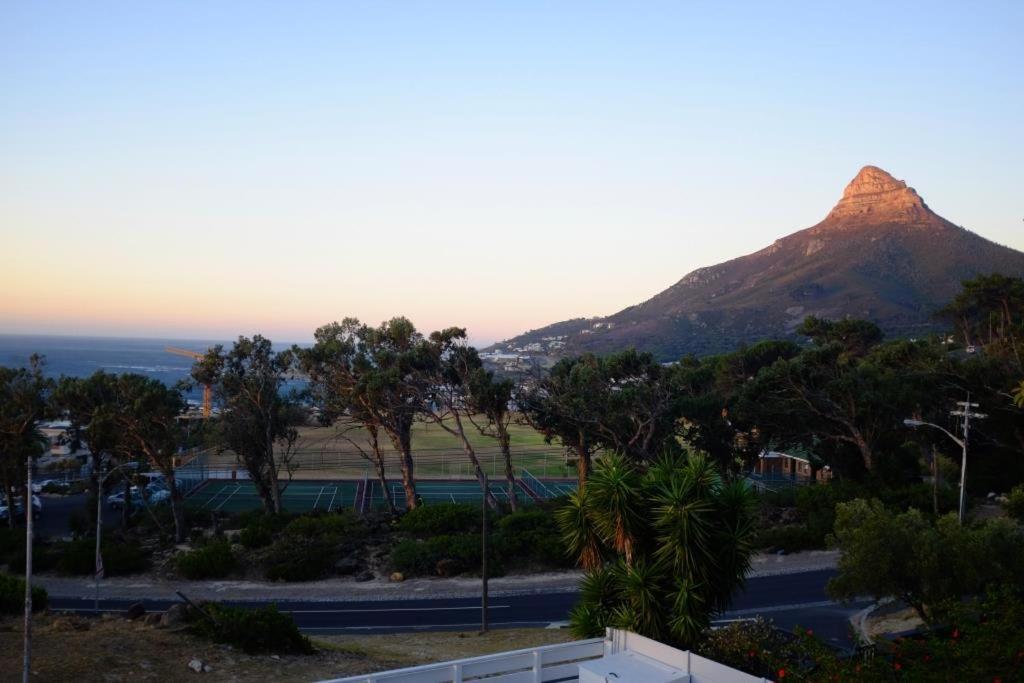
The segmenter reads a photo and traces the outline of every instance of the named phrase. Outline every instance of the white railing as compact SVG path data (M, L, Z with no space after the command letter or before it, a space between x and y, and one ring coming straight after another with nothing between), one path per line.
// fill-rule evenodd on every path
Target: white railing
M690 683L768 683L767 679L750 675L688 651L684 651L627 631L608 629L604 639L594 639L499 653L483 656L325 681L320 683L467 683L473 681L485 681L489 683L548 683L578 681L580 664L627 652L643 656L680 671Z
M485 680L489 683L548 683L577 680L578 672L578 663L603 657L605 650L605 640L598 638L535 648L511 651L484 656L338 679L331 679L322 683L464 683L472 681Z

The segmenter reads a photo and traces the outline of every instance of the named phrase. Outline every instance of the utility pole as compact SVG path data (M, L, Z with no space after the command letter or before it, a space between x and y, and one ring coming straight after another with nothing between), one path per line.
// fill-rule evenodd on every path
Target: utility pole
M934 428L944 433L962 448L962 459L960 485L959 510L958 516L960 525L964 524L966 508L966 482L967 452L969 437L970 419L984 419L988 415L972 411L980 405L970 402L970 394L968 393L966 401L956 403L960 409L951 411L949 415L962 418L963 439L959 438L943 427L935 424L917 419L907 419L903 421L906 426L914 428L921 426L926 426ZM937 476L938 468L936 463L935 470Z
M482 590L481 613L481 633L486 633L488 630L488 584L487 561L487 515L488 511L487 496L489 487L486 472L483 477L483 494L481 506L482 512L482 525L481 529L482 549Z
M32 575L33 535L34 531L33 522L34 512L32 487L33 475L33 461L31 455L27 459L27 474L24 504L26 515L26 548L25 581L24 636L23 663L22 683L29 683L31 664L32 626L32 614L33 610L32 597ZM14 514L13 504L8 508L12 518Z
M978 408L979 404L970 402L970 396L968 392L966 401L956 403L961 409L952 411L949 415L962 417L962 429L963 433L962 446L962 459L959 506L959 520L962 525L965 519L967 452L969 437L970 422L971 418L984 419L987 415L980 413L973 412L972 408Z

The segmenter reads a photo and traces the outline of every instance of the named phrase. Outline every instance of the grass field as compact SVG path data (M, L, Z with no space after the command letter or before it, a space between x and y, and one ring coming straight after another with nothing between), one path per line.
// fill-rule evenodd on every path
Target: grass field
M366 449L366 433L361 428L342 425L327 427L302 426L293 461L299 466L295 476L304 479L356 479L368 473L373 478L370 462L361 455L359 447ZM417 479L473 478L474 473L458 439L434 423L417 423L413 429L412 447ZM526 426L512 424L510 428L512 454L515 466L527 469L539 477L575 477L575 466L567 465L563 450L556 444L545 444L541 434ZM503 476L503 460L496 440L481 434L467 423L470 439L485 471L491 477ZM382 438L381 445L385 455L387 476L396 478L401 475L397 453L388 440ZM227 452L208 456L208 466L213 469L229 470L236 466L234 454Z

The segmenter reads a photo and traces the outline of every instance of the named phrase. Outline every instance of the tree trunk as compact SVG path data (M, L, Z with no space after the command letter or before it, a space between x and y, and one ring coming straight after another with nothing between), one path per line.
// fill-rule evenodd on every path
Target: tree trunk
M386 470L382 452L380 448L378 434L376 427L368 427L367 430L370 436L370 441L376 475L382 489L382 493L387 504L390 513L394 515L398 513L386 478Z
M268 474L270 494L271 498L272 510L273 514L281 514L282 510L281 495L281 491L279 485L278 474L275 461L271 458L269 464Z
M180 543L184 541L186 537L185 528L186 524L184 514L183 498L177 484L172 470L169 475L165 472L165 479L167 483L170 494L170 503L174 524L174 532L175 542Z
M510 448L510 437L504 424L500 422L496 422L499 438L499 442L503 458L506 478L508 487L508 498L511 509L514 513L517 509L517 505L516 484Z
M456 411L452 411L456 427L456 432L463 445L464 451L471 463L479 483L485 493L485 497L489 506L493 509L497 510L498 506L497 500L491 492L487 483L487 479L482 469L479 461L473 448L466 435L459 413Z
M590 453L583 441L576 445L577 457L578 487L581 491L585 486L586 482L589 477L590 465Z
M127 530L129 526L132 512L131 487L132 486L130 478L125 477L124 482L124 501L122 507L122 518L121 520L122 530Z
M406 500L406 509L411 510L418 507L418 499L415 486L414 463L411 452L411 435L407 430L402 432L389 434L396 448L399 452L403 486Z
M102 454L90 451L92 466L89 479L89 490L95 498L98 505L102 505L102 493L100 490L100 471L102 458ZM89 519L88 522L89 526L95 531L95 514L88 514ZM91 512L95 513L95 509Z

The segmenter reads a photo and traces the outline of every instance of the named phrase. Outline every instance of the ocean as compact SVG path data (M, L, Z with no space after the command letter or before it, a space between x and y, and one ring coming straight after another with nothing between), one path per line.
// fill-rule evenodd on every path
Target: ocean
M112 373L136 373L158 379L170 386L182 380L188 380L192 363L189 358L168 353L165 349L170 346L201 352L218 343L231 344L207 340L155 339L26 335L0 335L0 366L16 367L27 365L31 355L35 353L45 357L44 372L49 377L71 376L85 377L100 369ZM191 400L201 400L201 389L195 389L186 396Z

